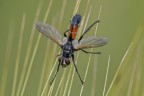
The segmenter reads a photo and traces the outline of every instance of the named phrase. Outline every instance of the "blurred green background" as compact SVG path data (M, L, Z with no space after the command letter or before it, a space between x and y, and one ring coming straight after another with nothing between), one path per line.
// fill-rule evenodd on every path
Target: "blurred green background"
M15 94L16 94L19 88L20 80L22 72L25 67L25 73L23 81L25 81L26 76L29 67L32 61L32 66L26 87L23 95L18 95L19 96L40 96L50 72L60 48L46 37L42 36L39 43L37 42L39 33L35 30L34 24L34 20L48 23L52 25L63 35L63 33L69 26L69 21L71 20L76 3L79 0L53 0L50 6L50 0L22 0L24 1L16 0L0 0L0 88L0 96L17 96L17 95L12 95L14 75L15 70L16 66L16 61L19 60L18 67L17 81L15 87ZM100 17L100 22L98 27L97 36L104 36L108 38L109 42L106 46L100 48L96 48L92 51L100 51L103 53L100 55L92 55L90 64L84 87L82 96L99 96L103 96L104 85L109 55L110 53L110 58L109 73L107 79L106 93L111 83L123 57L127 50L133 40L137 41L136 43L142 41L144 31L143 30L144 26L142 25L144 21L144 11L143 13L144 5L144 0L89 0L89 4L87 0L81 0L78 12L84 18L81 20L87 20L83 16L87 15L91 7L91 12L88 23L87 27L97 19L101 4L102 5L102 9ZM84 78L84 76L88 62L89 55L82 52L79 53L78 60L78 68L82 78ZM71 89L70 96L79 96L81 88L81 83L78 77L75 73L73 84ZM59 91L58 96L63 96L63 92L70 68L71 65L73 69L73 63L67 67L66 74L63 81ZM25 23L22 38L20 55L18 57L19 43L21 30L22 18L23 14L25 14ZM61 67L51 96L55 96L55 92L56 92L64 70ZM90 31L85 37L85 38L94 34L95 28L94 26ZM49 13L47 17L46 21L44 21L46 10L51 6ZM47 96L50 87L48 84L44 96ZM109 95L112 96L133 96L131 95L127 95L125 91L122 95ZM134 48L139 45L135 44L133 47L133 51L129 51L134 54L136 52ZM33 55L36 47L38 43L38 47L34 56L33 62L32 60ZM25 58L28 57L26 67L24 66ZM131 62L127 62L128 66L126 67L133 66ZM142 45L141 50L144 50L143 42L141 42ZM144 93L139 94L141 95L133 95L136 96L144 96ZM68 83L68 87L66 93L67 94L70 87ZM55 67L51 78L52 78L56 69ZM45 69L43 72L43 64L45 64ZM39 15L36 15L38 11L36 10L40 10ZM143 57L143 52L138 56ZM144 92L143 87L141 87L141 92ZM134 39L136 35L141 36ZM47 59L45 60L45 55L48 55ZM31 47L29 52L28 51L28 47ZM144 63L142 59L140 64ZM29 58L27 55L27 51L29 54ZM75 52L75 59L77 55ZM40 88L40 82L42 83ZM40 77L43 75L45 77ZM94 65L97 63L97 66ZM130 56L127 58L131 58ZM96 79L94 78L96 75ZM121 74L124 75L125 73ZM96 69L96 71L93 70ZM94 89L94 95L93 94Z

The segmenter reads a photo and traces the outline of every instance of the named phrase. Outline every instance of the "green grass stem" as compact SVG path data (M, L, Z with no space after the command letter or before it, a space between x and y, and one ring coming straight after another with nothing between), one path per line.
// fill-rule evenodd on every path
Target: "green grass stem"
M20 63L19 65L20 61L20 60L22 45L23 35L25 26L26 16L24 13L22 16L22 20L21 24L20 33L19 39L18 48L16 60L15 69L13 81L12 90L12 94L11 92L12 96L15 96L15 92L17 83L17 79L19 67Z

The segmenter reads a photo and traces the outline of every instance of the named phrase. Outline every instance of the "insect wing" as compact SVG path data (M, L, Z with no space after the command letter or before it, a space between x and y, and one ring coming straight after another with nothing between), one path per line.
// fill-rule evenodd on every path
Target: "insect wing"
M106 39L108 38L102 37L90 36L92 37L89 37L85 39L84 39L80 42L76 41L76 39L73 43L73 46L75 49L76 50L84 49L89 48L99 47L104 45L107 44L108 40Z
M67 37L64 37L62 41L64 43L61 45L65 45L67 43L68 39Z
M35 22L37 23L35 25L37 30L44 35L49 38L56 43L61 46L63 45L63 42L61 40L61 35L60 34L55 28L48 24L43 24L39 22Z

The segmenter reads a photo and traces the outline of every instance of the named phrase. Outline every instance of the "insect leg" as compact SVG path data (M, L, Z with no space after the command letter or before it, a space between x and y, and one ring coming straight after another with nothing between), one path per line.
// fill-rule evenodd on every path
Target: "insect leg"
M79 39L78 42L80 42L83 37L90 29L92 27L97 23L101 21L98 21L100 20L96 21L85 30Z
M68 28L64 33L64 37L67 37L66 33L70 31L69 30Z
M101 54L101 52L89 52L82 49L79 49L82 51L86 53L95 54Z
M57 69L57 70L54 77L51 82L50 84L51 86L56 77L59 70L59 69L61 62L59 62Z
M76 65L74 59L74 55L72 53L72 60L76 71L82 84L83 86L84 83L82 79L81 78Z

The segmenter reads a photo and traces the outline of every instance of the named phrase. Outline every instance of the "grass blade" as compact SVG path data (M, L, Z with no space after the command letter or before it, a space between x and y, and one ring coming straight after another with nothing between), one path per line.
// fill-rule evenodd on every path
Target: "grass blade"
M105 81L103 93L103 96L105 96L105 92L107 81L108 74L110 61L110 53L109 56L107 68Z
M3 67L1 79L2 79L0 83L1 84L0 89L0 96L5 96L6 88L7 81L8 77L9 67L10 61L9 63L10 59L10 56L12 52L12 48L14 33L14 28L13 30L14 26L14 22L12 20L10 23L10 26L8 34L8 39L6 45L5 53L4 57L5 55L4 60L4 64L3 62L4 66Z
M21 88L23 90L22 94L23 96L23 92L24 92L28 77L30 76L27 74L27 80L25 77L26 71L27 65L28 67L28 59L29 61L31 51L32 45L31 45L33 40L35 28L35 23L37 20L40 14L42 4L42 0L40 0L40 2L38 6L34 20L33 25L31 32L31 35L30 35L28 47L26 53L27 51L26 56L24 63L24 66L22 71L22 75L21 76L20 81L16 95L16 96L20 96L19 95L21 91ZM25 78L25 86L22 86L24 79ZM29 68L29 72L31 69L32 68ZM30 66L32 66L31 64Z
M137 31L131 44L124 56L117 71L115 76L110 87L107 92L106 96L110 96L114 95L117 96L121 96L126 94L126 96L142 96L142 89L143 85L142 78L143 73L142 72L143 67L142 66L143 62L142 57L142 49L144 46L143 41L142 43L144 36L144 32L143 34L144 29L143 25L139 27Z
M18 73L20 60L21 53L22 43L24 30L26 18L26 16L24 13L22 16L22 21L20 30L20 34L19 39L18 48L16 60L15 69L13 81L12 94L12 96L15 96L15 92L16 88L17 80Z

